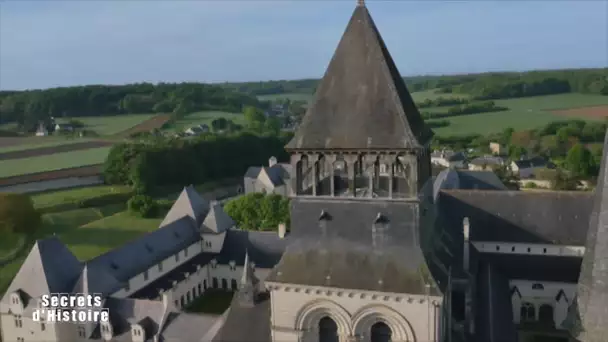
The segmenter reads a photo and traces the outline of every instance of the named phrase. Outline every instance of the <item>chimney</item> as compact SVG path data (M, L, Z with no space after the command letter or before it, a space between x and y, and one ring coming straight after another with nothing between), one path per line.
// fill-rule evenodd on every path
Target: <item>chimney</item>
M286 233L286 227L285 223L280 223L278 226L278 234L279 238L283 239L285 237Z
M470 247L469 241L470 231L470 226L469 219L470 218L466 217L463 220L463 233L464 237L463 254L463 267L464 271L468 273L469 269Z
M271 167L275 165L276 163L277 165L277 161L276 157L273 156L269 158L269 167Z

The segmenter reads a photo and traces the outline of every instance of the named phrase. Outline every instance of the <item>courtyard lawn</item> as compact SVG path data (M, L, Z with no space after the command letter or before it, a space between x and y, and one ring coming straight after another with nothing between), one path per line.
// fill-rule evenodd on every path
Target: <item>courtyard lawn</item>
M231 302L234 294L232 291L228 291L212 289L208 289L204 294L189 304L185 311L195 313L218 314L222 314L225 310L229 308Z
M52 154L37 157L0 161L0 178L40 172L58 170L60 169L99 164L104 162L109 152L110 147L104 147L102 148L97 148Z
M35 207L40 210L61 205L78 204L78 202L100 197L110 194L129 193L132 191L130 187L126 186L117 186L99 185L101 186L96 186L46 192L35 194L31 196Z
M211 122L215 119L219 118L223 118L234 121L234 123L243 125L245 122L245 116L241 113L233 113L217 111L203 111L189 114L172 125L168 128L173 131L183 131L193 126L204 124L211 126Z
M543 126L550 122L577 119L590 120L590 117L570 117L554 114L550 110L575 108L600 105L608 105L608 96L577 94L569 94L553 95L502 100L495 101L498 106L509 107L507 111L476 114L443 118L435 120L451 122L449 126L433 129L438 136L450 136L474 134L485 135L502 131L506 128L511 127L516 130L535 129ZM423 109L423 111L447 111L449 107Z
M64 123L70 120L77 120L81 122L85 125L84 129L95 131L99 136L106 136L115 134L131 128L155 116L155 114L133 114L131 115L101 116L83 117L63 118L57 119L57 123Z

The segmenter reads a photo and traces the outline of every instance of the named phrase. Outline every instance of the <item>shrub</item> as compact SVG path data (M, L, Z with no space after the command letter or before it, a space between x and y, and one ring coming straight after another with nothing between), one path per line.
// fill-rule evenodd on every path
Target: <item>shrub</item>
M266 195L259 193L251 193L230 201L225 205L224 209L229 216L233 218L239 228L250 230L276 230L280 223L285 223L288 227L290 223L289 199L279 195L273 194Z
M151 196L143 195L139 194L132 197L128 200L127 205L130 212L138 215L144 218L149 218L153 217L157 215L159 211L159 207L155 200Z
M41 217L39 212L37 212L30 197L24 194L6 193L0 193L0 233L25 233L27 234L35 232L40 226L41 222Z

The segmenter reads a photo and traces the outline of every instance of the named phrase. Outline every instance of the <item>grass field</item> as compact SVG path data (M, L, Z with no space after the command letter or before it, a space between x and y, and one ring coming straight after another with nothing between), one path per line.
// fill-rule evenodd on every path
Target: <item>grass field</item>
M66 168L83 166L103 163L111 147L103 147L91 149L52 154L30 158L22 159L8 160L2 161L2 167L0 167L0 178L32 173L56 170Z
M506 111L444 118L437 120L446 120L450 122L449 126L433 129L437 135L444 136L475 134L480 134L484 135L501 131L508 127L518 130L538 128L550 122L576 119L587 120L592 118L581 116L569 116L555 114L550 110L557 110L602 105L608 105L608 96L577 94L564 94L560 95L554 95L534 97L500 100L495 101L497 105L510 108ZM434 108L434 111L447 111L449 107Z
M35 194L31 196L33 202L36 209L43 210L46 208L57 206L64 204L71 204L110 194L125 193L131 192L131 188L127 186L105 185L98 186L61 190Z
M428 99L429 100L434 100L441 97L442 98L467 98L470 96L465 94L435 93L436 89L431 89L425 91L415 92L411 93L412 97L415 102L421 102Z
M46 137L31 137L9 138L4 138L0 137L0 153L26 150L47 147L61 146L76 143L92 141L96 139L90 138L77 138L58 136L48 136ZM3 144L3 140L12 143Z
M82 117L64 118L56 119L57 123L64 123L70 120L77 120L81 122L85 125L84 129L92 130L101 136L109 136L131 128L155 116L155 114L139 114L135 115L124 115L110 116L88 117Z
M211 123L214 119L222 117L233 121L238 124L245 124L245 119L243 114L237 113L233 113L217 111L203 111L189 114L182 119L178 121L169 128L169 130L176 131L182 131L187 129L192 126L203 124L211 125Z

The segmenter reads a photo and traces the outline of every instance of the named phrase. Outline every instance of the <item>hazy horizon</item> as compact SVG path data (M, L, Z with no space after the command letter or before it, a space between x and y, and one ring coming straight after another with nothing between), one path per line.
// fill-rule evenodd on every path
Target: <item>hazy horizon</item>
M38 1L0 2L0 90L19 90L95 84L122 84L146 82L200 82L211 83L309 79L320 79L328 64L355 6L356 0L324 1L276 1L136 1L42 2ZM368 1L367 5L402 75L413 76L453 75L490 72L588 68L604 68L608 66L608 2L604 1L479 1L467 2L445 1Z

